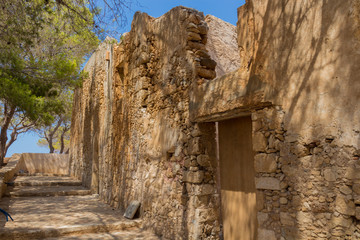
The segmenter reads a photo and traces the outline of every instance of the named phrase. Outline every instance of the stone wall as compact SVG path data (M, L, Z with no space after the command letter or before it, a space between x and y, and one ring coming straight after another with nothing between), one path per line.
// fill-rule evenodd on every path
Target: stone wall
M238 10L237 43L236 47L234 27L212 16L205 17L194 9L179 7L156 19L142 13L135 13L131 31L124 35L120 44L103 43L86 66L89 77L75 95L70 157L72 175L82 179L84 184L100 195L103 201L123 210L135 199L141 202L140 216L145 219L145 227L151 228L165 239L221 239L221 210L219 173L217 149L215 122L245 116L252 116L252 138L254 158L257 216L257 239L360 239L359 142L360 125L359 86L360 70L360 6L357 0L335 1L290 1L250 0Z
M106 154L112 146L110 141L111 133L111 113L112 109L113 93L112 89L113 79L112 75L113 71L113 44L117 41L107 37L105 40L98 48L88 61L84 69L88 75L87 79L83 83L82 87L76 90L74 94L74 102L72 120L70 149L72 150L70 156L70 171L72 175L82 180L85 186L90 187L94 193L99 193L99 159L105 159Z
M20 166L23 165L23 156L20 154L13 154L8 160L7 165L1 168L0 173L0 200L5 194L7 189L7 185L6 183L12 182L14 177L19 171L21 169Z
M256 112L252 115L259 128L255 128L254 141L266 143L263 147L254 146L254 150L259 153L255 157L255 166L258 172L259 181L265 176L273 177L276 188L263 190L264 198L260 197L264 204L258 215L260 232L267 233L273 229L278 239L358 239L360 234L358 198L357 180L359 140L359 122L355 120L360 116L360 106L357 100L360 88L359 82L360 70L358 63L360 59L359 16L359 1L320 1L293 2L271 1L251 1L239 9L238 40L241 51L243 69L249 65L249 84L261 85L264 90L264 100L271 103L279 109ZM275 129L267 127L269 116L274 116L278 125ZM276 169L269 167L271 162L278 164Z
M241 59L241 65L238 70L208 82L194 89L190 110L191 120L199 122L218 121L250 114L253 120L253 143L258 209L258 239L360 239L358 174L359 164L359 123L356 119L360 116L359 93L360 61L359 14L360 6L358 1L259 1L253 0L238 9L238 41Z
M177 7L156 20L144 13L135 13L131 31L123 36L120 44L114 45L110 61L106 61L105 56L111 49L111 44L103 43L92 57L86 66L89 76L84 82L82 88L77 90L75 96L71 135L71 174L83 180L84 185L99 193L101 200L123 210L135 199L141 202L140 216L145 219L145 227L151 227L158 235L168 239L218 239L220 229L219 199L216 184L215 123L197 124L189 121L189 92L192 87L212 79L216 77L216 66L223 72L231 70L231 60L239 64L238 49L236 42L235 27L211 16L206 19L203 14L193 9ZM211 35L207 21L221 27L227 41L219 41L216 35ZM232 59L217 64L210 56L221 55L221 48L227 48L232 54ZM206 46L208 38L213 40L211 49Z
M21 166L20 164L20 169L25 171L29 173L29 174L40 173L58 174L63 175L69 175L69 154L43 153L22 153L21 155L23 160Z
M43 153L24 153L20 154L14 154L7 159L7 164L0 171L0 199L5 194L7 187L6 183L13 182L13 179L19 172L33 174L38 173L66 175L70 174L69 173L69 157L67 154Z

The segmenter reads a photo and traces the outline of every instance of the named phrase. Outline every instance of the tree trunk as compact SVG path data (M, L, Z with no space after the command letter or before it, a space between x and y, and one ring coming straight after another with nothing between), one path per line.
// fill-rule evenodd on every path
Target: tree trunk
M8 129L15 112L15 107L9 106L5 103L4 106L4 118L1 126L0 139L0 167L3 165L5 156L6 156L6 149L7 151L6 144L8 139L7 136L7 131ZM7 108L10 107L10 109Z
M57 123L53 130L49 132L48 136L47 137L45 132L46 141L47 140L50 151L49 153L54 153L55 147L54 149L53 143L53 139L56 132L61 125L62 121L62 119L60 119Z
M54 153L54 149L52 141L52 135L48 140L48 145L50 150L49 153Z
M62 131L60 138L60 153L61 155L64 151L65 146L64 141L64 136L66 132L64 131Z
M16 128L11 134L10 136L12 137L10 139L7 143L5 149L5 156L7 152L7 151L12 144L17 140L18 133L16 132Z

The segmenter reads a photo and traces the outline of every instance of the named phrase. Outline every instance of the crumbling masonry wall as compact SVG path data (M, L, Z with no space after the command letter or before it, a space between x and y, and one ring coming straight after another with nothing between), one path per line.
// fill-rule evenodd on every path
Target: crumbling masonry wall
M265 177L276 174L274 180L279 180L280 186L275 189L262 189L264 204L259 212L261 233L266 233L266 229L275 231L277 239L283 238L288 239L360 239L359 179L357 175L359 168L359 138L360 122L356 120L360 115L359 95L360 85L360 68L359 1L332 1L322 2L309 0L304 2L262 1L249 1L244 7L239 9L238 38L242 59L242 66L246 68L251 58L254 58L249 70L249 84L264 86L264 101L270 102L282 110L264 110L275 116L279 116L278 121L282 125L275 128L268 128L262 112L252 115L258 126L254 131L254 150L259 153L255 156L255 167L258 167L258 188L261 189L260 182ZM275 159L277 166L276 170L268 167ZM278 219L275 224L271 219ZM273 153L274 147L277 153Z
M215 123L198 124L190 121L189 114L189 92L193 85L197 85L216 77L216 71L223 73L239 66L238 47L236 41L235 27L209 15L206 20L203 14L195 10L182 7L177 7L156 20L144 13L135 13L131 31L123 36L120 44L114 45L104 42L86 65L90 77L84 81L82 88L76 91L72 124L71 161L71 174L79 178L105 201L113 206L124 210L133 199L142 202L140 215L144 220L144 226L153 228L156 233L166 239L218 239L220 230L219 197L216 186ZM206 47L209 27L206 21L221 27L224 34L223 41L217 36L212 36L210 49ZM217 65L209 55L220 56L225 46L232 54L231 59ZM107 54L113 54L112 59L105 60Z
M360 97L360 6L358 0L300 1L249 0L238 11L237 36L238 49L234 45L234 31L219 33L220 28L233 29L228 25L188 8L178 7L159 18L155 19L143 13L137 13L134 18L131 32L126 34L119 45L102 45L88 64L89 77L75 96L70 159L72 175L77 176L106 202L124 210L133 199L141 202L141 216L145 221L145 227L153 228L156 233L166 239L219 239L221 233L220 198L216 152L215 122L243 116L251 116L257 210L257 238L262 240L285 239L360 239L360 162L360 121ZM228 56L219 49L237 52L239 58Z
M146 219L146 227L153 227L158 235L171 239L180 239L184 236L192 236L192 240L199 238L205 225L209 226L206 234L211 236L212 227L220 224L216 222L218 214L209 206L218 204L215 192L213 174L214 166L210 164L208 156L214 153L213 145L207 144L201 147L201 142L206 141L214 131L207 127L201 128L188 120L188 91L192 83L196 81L198 75L209 78L215 78L215 64L209 57L205 48L207 29L203 16L197 12L186 8L177 8L157 19L138 13L133 18L132 29L115 51L116 60L115 65L117 71L114 84L115 98L113 126L114 146L111 158L115 168L109 172L113 179L112 189L104 189L104 193L110 196L110 203L122 209L126 208L130 201L135 199L141 201L141 216ZM203 65L195 61L195 53L199 49L199 59L205 61ZM205 166L201 167L197 164L197 156L203 160ZM197 196L207 194L202 203ZM191 166L193 171L185 171ZM110 181L104 178L104 184ZM200 183L204 183L204 188L200 187Z
M258 217L258 239L360 239L359 162L360 105L358 100L360 87L360 68L359 1L263 1L249 0L246 4L238 9L238 41L241 59L241 66L238 70L206 83L194 90L190 110L192 122L217 121L243 115L251 115L253 122L253 148L255 152L254 163L256 178Z

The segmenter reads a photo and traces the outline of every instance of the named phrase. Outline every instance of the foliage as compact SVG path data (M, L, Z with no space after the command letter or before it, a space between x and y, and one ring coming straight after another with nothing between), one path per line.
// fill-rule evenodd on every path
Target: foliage
M36 126L52 126L66 111L63 100L60 96L64 89L71 89L80 85L85 73L81 73L80 69L84 61L98 45L98 37L103 38L105 33L109 34L111 27L123 26L126 21L125 11L130 8L131 0L4 0L0 0L0 124L1 128L0 135L0 167L8 148L18 135ZM7 136L8 130L11 130L10 141ZM57 129L63 129L63 125Z
M10 127L17 121L33 125L49 125L54 121L54 117L65 112L63 101L59 93L65 89L70 89L80 84L82 76L80 72L80 68L86 57L94 50L98 43L98 39L93 31L94 22L89 20L95 15L86 7L78 3L83 1L39 0L0 0L0 96L1 106L0 161L1 165L7 149L6 144L8 140L7 133L9 129L19 129L19 127Z
M88 0L88 6L91 12L95 13L94 21L95 31L103 41L107 35L111 36L118 39L119 32L117 30L122 27L127 23L126 12L131 10L132 4L138 4L137 0L101 0L103 1L95 0Z
M23 110L30 119L41 119L48 123L52 121L52 113L58 113L62 111L61 103L56 97L61 89L78 85L81 78L79 74L80 67L86 56L94 50L98 43L96 36L92 31L92 22L87 22L82 18L93 16L87 8L70 5L71 9L82 14L83 17L71 14L72 11L57 4L58 1L43 0L27 1L22 0L10 1L3 0L1 14L2 18L0 26L6 29L8 34L4 34L0 40L0 47L2 51L0 58L0 97L3 102ZM15 10L20 12L21 16L12 14ZM18 31L22 35L17 35Z
M36 131L41 139L36 143L40 146L46 146L49 148L49 152L52 153L56 152L61 153L65 153L68 151L69 147L70 136L69 132L71 124L72 109L73 95L73 91L67 90L69 91L63 91L59 97L62 101L64 105L64 109L65 111L58 114L54 117L56 119L50 124L37 126Z

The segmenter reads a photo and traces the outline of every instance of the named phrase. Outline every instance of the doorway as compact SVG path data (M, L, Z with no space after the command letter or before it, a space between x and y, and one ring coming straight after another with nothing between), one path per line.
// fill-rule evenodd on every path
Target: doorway
M257 236L257 220L256 197L254 160L254 154L252 148L252 122L250 116L242 117L218 122L218 146L220 173L221 205L224 239L227 240L237 240L242 239L251 240L255 240Z

